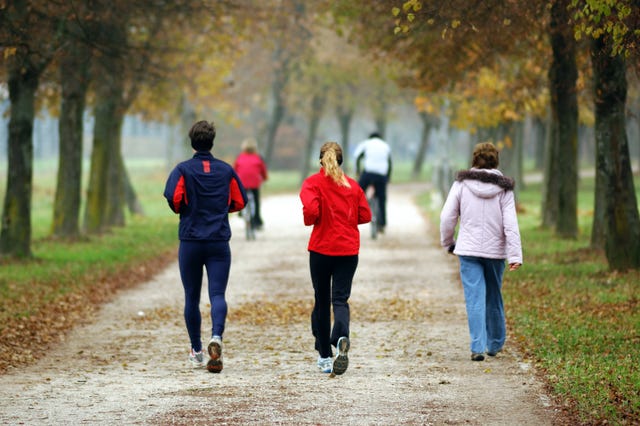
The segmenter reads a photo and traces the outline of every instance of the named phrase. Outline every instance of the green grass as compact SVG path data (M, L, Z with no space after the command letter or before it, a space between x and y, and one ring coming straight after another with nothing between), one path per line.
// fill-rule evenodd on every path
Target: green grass
M610 271L603 253L589 249L593 209L593 179L584 179L580 184L578 203L580 236L574 240L557 239L552 232L540 228L540 185L530 185L520 194L519 202L523 209L519 216L525 265L515 273L506 273L503 293L509 328L509 337L529 359L534 360L560 402L570 407L578 422L586 424L638 424L640 420L640 311L639 307L640 285L640 271L617 273ZM437 224L438 207L429 213ZM429 196L424 195L420 202L427 209Z
M33 259L17 261L3 261L0 279L0 295L2 302L0 309L0 321L28 316L46 308L48 304L61 299L70 294L84 292L98 281L134 268L139 264L164 256L177 248L177 220L167 207L162 195L166 171L159 163L147 162L134 162L129 165L131 176L145 211L145 216L127 216L127 226L113 229L101 236L89 236L75 242L67 242L50 238L55 178L55 165L45 161L36 164L34 177L32 213L32 245ZM6 183L0 181L3 192Z

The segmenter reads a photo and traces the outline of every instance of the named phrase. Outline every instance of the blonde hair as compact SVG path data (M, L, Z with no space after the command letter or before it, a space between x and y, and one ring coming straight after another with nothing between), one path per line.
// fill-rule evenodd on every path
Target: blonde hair
M343 170L339 167L342 163L343 159L342 149L338 143L334 142L325 142L320 149L320 163L327 176L331 177L335 183L341 186L350 187L349 183L345 176Z
M257 151L257 143L255 139L251 137L245 139L242 143L241 148L243 152L250 153L256 153Z

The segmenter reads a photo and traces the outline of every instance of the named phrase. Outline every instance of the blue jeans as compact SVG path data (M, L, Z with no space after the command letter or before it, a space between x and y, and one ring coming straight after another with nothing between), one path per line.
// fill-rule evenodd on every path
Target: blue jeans
M505 259L492 259L468 256L459 256L460 266L460 275L464 291L470 336L471 340L470 347L472 353L496 352L502 349L506 338L506 323L502 297L501 293L502 281L505 265Z
M226 241L181 241L178 255L180 273L185 294L184 317L192 348L196 351L202 350L201 335L201 315L199 306L203 279L203 267L206 268L208 281L208 290L211 308L210 312L212 324L211 336L216 335L221 337L224 331L227 312L227 305L225 296L229 275L231 260L230 244Z

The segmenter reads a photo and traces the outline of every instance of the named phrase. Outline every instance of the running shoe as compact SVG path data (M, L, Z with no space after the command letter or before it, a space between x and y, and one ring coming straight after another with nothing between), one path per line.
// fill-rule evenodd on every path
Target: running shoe
M321 372L324 373L331 373L333 361L331 357L324 358L319 356L317 361L317 365Z
M198 352L194 351L193 347L190 351L189 356L189 360L193 367L195 368L199 368L204 366L204 355L202 350Z
M339 338L336 346L338 351L337 355L333 363L332 372L336 375L341 375L347 370L349 361L348 360L348 351L350 347L350 342L348 337L344 336Z
M222 341L221 337L217 336L213 336L208 345L208 351L210 358L207 364L207 371L214 373L220 373L223 367L222 354Z

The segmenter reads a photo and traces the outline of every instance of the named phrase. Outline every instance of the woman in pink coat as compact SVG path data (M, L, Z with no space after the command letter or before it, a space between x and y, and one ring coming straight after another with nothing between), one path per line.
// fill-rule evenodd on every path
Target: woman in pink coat
M495 356L503 347L506 337L506 324L501 290L506 259L510 272L518 269L522 263L522 250L514 197L514 181L504 176L497 168L499 164L499 153L492 143L480 143L474 147L471 169L458 172L441 212L440 221L441 245L460 258L460 274L464 291L470 336L471 360L483 361L485 352L490 356ZM453 238L459 221L457 240Z

